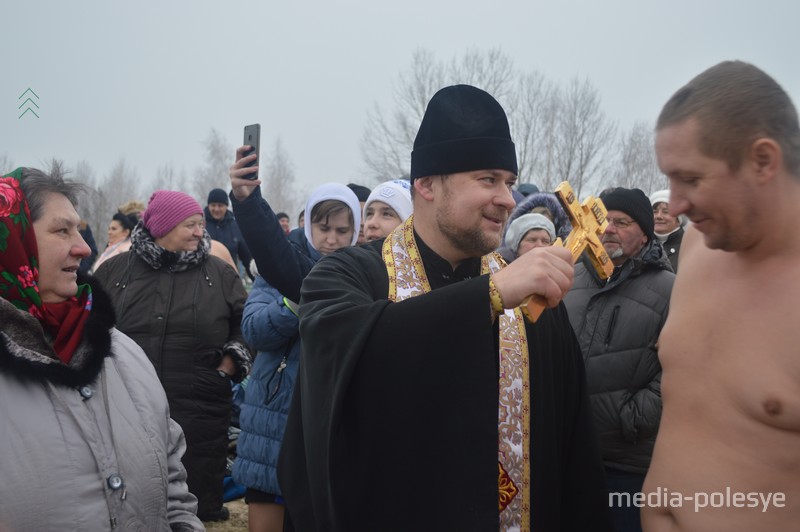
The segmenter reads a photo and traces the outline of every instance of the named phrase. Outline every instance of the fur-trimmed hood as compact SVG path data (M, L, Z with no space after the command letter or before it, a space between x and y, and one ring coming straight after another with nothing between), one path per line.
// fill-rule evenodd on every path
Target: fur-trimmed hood
M21 379L40 381L48 381L54 384L72 387L80 386L94 382L102 367L104 358L111 355L111 330L115 323L115 316L110 298L93 278L79 274L78 284L87 283L91 286L93 305L90 315L85 325L84 335L69 364L63 364L55 353L38 320L28 313L20 310L4 299L0 299L0 372L9 373Z
M509 217L506 227L506 232L513 221L522 216L531 212L535 207L542 206L547 208L553 215L554 219L553 223L556 231L556 236L565 240L571 231L572 227L568 217L556 196L550 193L540 193L542 192L529 195L517 205ZM509 247L504 234L503 242L498 251L505 260L510 263L516 258L516 252Z
M554 218L553 222L556 230L556 236L564 239L568 236L572 229L569 219L560 203L555 195L550 193L536 193L530 195L518 204L510 216L507 224L509 224L521 216L530 213L535 207L542 206L548 208L553 214Z

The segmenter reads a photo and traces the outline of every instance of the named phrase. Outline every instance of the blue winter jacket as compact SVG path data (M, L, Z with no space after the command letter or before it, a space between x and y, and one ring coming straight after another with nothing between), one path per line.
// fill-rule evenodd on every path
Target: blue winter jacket
M282 494L278 485L276 470L279 452L286 424L301 351L298 332L299 318L285 305L283 296L258 275L246 303L242 320L242 333L249 345L258 350L258 354L253 365L241 408L240 419L241 432L237 445L237 456L233 468L233 477L236 482L250 488L277 495ZM285 356L285 367L281 367Z

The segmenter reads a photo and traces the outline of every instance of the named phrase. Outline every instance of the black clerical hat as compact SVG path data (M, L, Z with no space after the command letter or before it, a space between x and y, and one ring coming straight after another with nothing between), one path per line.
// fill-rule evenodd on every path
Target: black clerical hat
M429 102L416 137L411 157L411 181L419 177L488 169L501 169L517 174L518 170L514 143L511 139L507 117L501 105L487 92L469 85L454 85L439 90Z

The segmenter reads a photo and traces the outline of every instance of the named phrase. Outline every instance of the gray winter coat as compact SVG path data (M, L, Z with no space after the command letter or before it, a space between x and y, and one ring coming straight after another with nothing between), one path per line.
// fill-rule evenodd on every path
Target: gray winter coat
M131 339L113 328L113 312L107 296L93 286L93 309L82 340L69 365L61 363L45 338L39 322L28 313L19 310L5 300L0 298L0 469L0 530L153 530L205 530L195 514L197 500L188 491L181 459L186 447L181 429L170 417L166 397L153 368L144 353ZM121 480L121 486L114 482L116 474Z
M608 283L602 282L588 262L576 265L574 286L564 299L571 322L585 359L588 386L596 429L598 433L605 465L612 468L643 474L647 472L661 416L661 368L656 347L659 335L667 316L674 277L669 261L658 241L647 242L639 254L616 269Z

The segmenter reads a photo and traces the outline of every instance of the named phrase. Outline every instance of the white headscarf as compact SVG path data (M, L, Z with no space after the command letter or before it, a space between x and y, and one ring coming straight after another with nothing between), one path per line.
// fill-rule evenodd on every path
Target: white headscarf
M311 214L314 207L321 202L328 200L337 200L346 204L352 210L354 221L354 230L351 245L357 244L359 230L361 223L361 213L360 204L356 195L351 189L344 185L337 183L328 183L320 186L313 190L306 203L305 214L307 222L304 225L304 233L309 243L316 249L313 243L311 232Z

